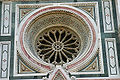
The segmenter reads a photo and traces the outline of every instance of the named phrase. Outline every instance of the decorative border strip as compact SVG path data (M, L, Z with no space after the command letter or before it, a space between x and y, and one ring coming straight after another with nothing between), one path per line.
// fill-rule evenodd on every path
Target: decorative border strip
M114 27L113 19L112 6L111 0L103 0L102 3L103 17L104 29L104 33L114 33L115 32Z
M10 59L9 61L10 57L10 53L11 43L10 41L6 41L4 42L0 42L0 58L1 56L0 61L0 66L1 64L0 69L0 78L10 78L8 77L9 73L9 63Z
M105 38L106 50L107 60L108 64L108 68L109 76L118 76L119 75L118 62L117 54L116 43L116 39L114 38Z
M9 2L3 2L2 5L2 17L1 22L2 20L1 25L1 36L10 36L11 34L11 3Z

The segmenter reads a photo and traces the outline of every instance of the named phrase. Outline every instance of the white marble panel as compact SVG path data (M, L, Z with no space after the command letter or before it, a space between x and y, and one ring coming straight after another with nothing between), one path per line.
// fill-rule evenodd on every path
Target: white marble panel
M1 36L10 36L11 34L11 12L12 14L11 7L11 3L9 2L3 2L2 5L2 13L1 26Z
M112 7L111 0L102 0L102 5L103 17L104 31L104 33L114 33L115 32L114 27L113 18Z
M3 41L5 42L0 42L0 60L1 58L0 62L1 66L0 64L0 80L7 79L5 80L9 80L9 76L8 78L9 74L9 66L10 62L9 64L10 59L9 61L10 57L9 59L10 55L10 50L11 42L9 41Z
M106 50L107 57L108 69L109 74L110 78L112 76L119 76L119 72L118 63L117 51L116 44L116 39L114 38L105 38Z

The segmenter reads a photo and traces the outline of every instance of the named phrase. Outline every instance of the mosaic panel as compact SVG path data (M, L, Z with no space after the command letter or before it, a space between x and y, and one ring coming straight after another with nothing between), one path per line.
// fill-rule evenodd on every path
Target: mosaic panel
M5 2L7 3L3 3L2 6L2 16L1 29L1 36L10 36L11 34L11 3L9 2Z
M1 66L0 75L1 73L0 77L3 78L8 78L9 70L9 63L10 49L10 42L0 42L0 50L1 60L1 64L0 68Z
M103 16L104 28L104 32L106 33L110 33L113 32L111 33L115 32L114 29L113 17L112 12L112 7L111 0L103 0L102 3L103 9L102 7L103 12Z
M117 76L119 74L118 65L117 50L116 49L116 42L115 38L105 38L106 49L107 59L109 72L109 76L115 76L116 75Z

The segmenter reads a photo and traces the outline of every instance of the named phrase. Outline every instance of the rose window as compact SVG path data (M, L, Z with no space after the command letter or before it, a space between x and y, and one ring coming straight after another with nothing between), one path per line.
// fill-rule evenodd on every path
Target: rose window
M78 67L80 71L81 70L86 67L89 62L93 59L96 54L96 52L98 45L97 41L98 39L96 34L97 32L96 28L97 28L95 23L93 19L87 14L84 11L73 8L70 6L62 6L64 5L55 6L51 5L53 6L50 6L38 9L27 15L24 19L20 24L19 29L17 43L17 47L19 54L23 61L33 69L36 71L41 72L47 72L51 70L56 66L54 65L61 65L65 68L71 71L78 71Z
M35 46L36 44L36 50L37 54L40 58L48 63L51 63L57 65L61 65L67 62L69 62L75 58L78 54L80 49L80 39L78 35L77 36L76 32L66 27L60 26L53 26L55 27L51 27L44 30L38 35L35 44L36 42Z

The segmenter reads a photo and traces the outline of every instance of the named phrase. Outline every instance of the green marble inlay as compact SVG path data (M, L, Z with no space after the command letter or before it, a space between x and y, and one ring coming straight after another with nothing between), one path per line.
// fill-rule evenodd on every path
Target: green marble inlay
M118 27L116 11L115 6L116 8L115 3L115 2L116 1L112 0L113 12L113 20L114 18L113 22L114 20L115 33L107 34L109 33L104 33L103 21L102 8L102 4L101 0L45 0L47 1L40 0L42 1L23 2L17 1L19 2L12 2L12 17L11 36L0 36L0 41L11 41L11 51L10 58L11 56L10 61L10 80L25 79L42 79L42 77L48 77L48 75L46 76L36 76L28 77L30 76L20 77L15 77L13 76L14 64L14 37L15 33L14 35L15 31L15 13L16 7L15 9L16 4L33 4L48 3L57 3L72 2L92 2L97 1L98 3L99 10L100 24L101 36L102 42L103 58L105 73L103 74L91 74L87 75L89 74L85 75L81 74L82 75L71 75L69 76L74 76L78 78L83 77L108 77L107 61L106 57L105 42L105 38L116 38L117 49L119 62L119 67L120 65L120 53L119 55L120 49L120 45L119 47L120 43L118 37ZM1 3L0 1L0 20L1 18L2 2ZM1 28L1 20L0 22L0 30Z

